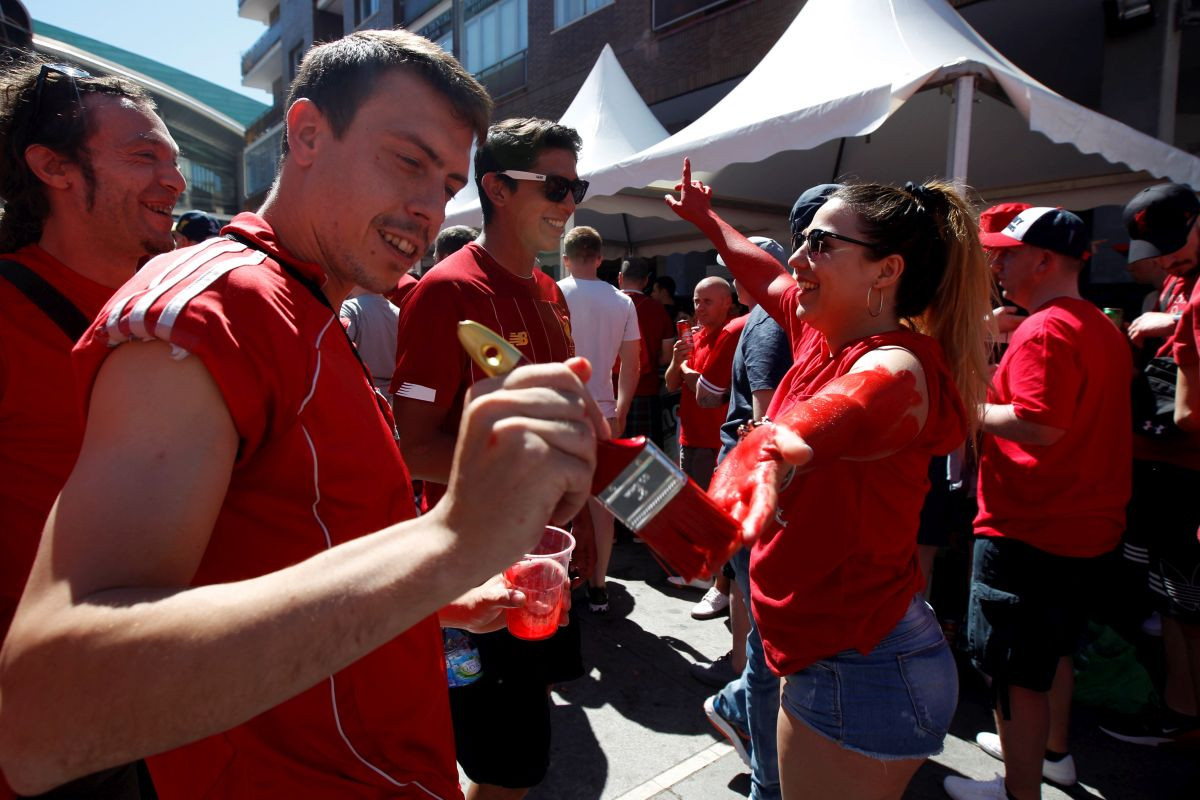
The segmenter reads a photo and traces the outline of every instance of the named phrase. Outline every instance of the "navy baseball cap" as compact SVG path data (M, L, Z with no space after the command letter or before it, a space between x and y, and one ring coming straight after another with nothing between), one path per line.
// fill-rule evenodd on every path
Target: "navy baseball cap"
M752 236L747 239L760 248L774 257L785 269L789 268L788 263L788 255L784 248L776 241L766 237ZM728 268L722 257L718 255L716 260L719 265Z
M182 213L173 229L189 240L199 242L218 236L220 231L221 225L215 217L207 213L197 210L192 210Z
M1184 184L1169 183L1150 187L1141 191L1129 201L1124 210L1123 219L1130 238L1128 261L1133 262L1176 252L1185 246L1193 224L1200 213L1200 202L1192 188Z
M814 186L801 193L793 205L789 216L791 233L794 236L808 228L817 211L833 193L842 188L843 184L834 184L830 183Z
M980 233L981 244L987 248L997 248L1012 247L1025 244L1041 248L1075 259L1084 259L1090 254L1091 242L1082 218L1064 209L1049 207L1030 207L1016 215L1008 225L999 231Z

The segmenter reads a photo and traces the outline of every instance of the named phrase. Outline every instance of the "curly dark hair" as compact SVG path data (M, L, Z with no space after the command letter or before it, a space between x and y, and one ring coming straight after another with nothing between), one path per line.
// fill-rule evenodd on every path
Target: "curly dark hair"
M31 170L25 156L28 146L39 144L51 148L78 165L84 177L89 209L95 200L95 179L86 145L94 129L86 109L88 96L97 95L129 99L145 110L154 111L155 105L149 94L137 84L114 76L90 75L74 65L52 63L24 53L22 58L0 67L0 196L5 203L0 219L0 252L10 252L40 240L49 206L44 184ZM81 70L83 76L68 74L73 70Z

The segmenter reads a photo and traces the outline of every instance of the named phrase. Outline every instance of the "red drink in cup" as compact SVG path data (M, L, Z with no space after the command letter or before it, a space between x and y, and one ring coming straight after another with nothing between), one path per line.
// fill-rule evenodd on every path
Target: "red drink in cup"
M509 632L520 639L535 640L549 638L557 631L564 604L564 594L567 589L567 570L575 542L570 534L556 527L547 526L538 545L504 573L506 580L525 595L525 603L522 607L506 610L506 621Z

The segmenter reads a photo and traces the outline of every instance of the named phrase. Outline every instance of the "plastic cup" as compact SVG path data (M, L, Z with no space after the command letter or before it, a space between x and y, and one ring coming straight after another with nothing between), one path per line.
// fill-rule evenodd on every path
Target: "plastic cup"
M557 631L563 608L568 568L575 541L571 534L557 527L547 525L540 540L533 550L506 570L504 574L509 583L524 593L526 600L522 607L506 610L506 623L511 634L521 639L538 640L549 638Z

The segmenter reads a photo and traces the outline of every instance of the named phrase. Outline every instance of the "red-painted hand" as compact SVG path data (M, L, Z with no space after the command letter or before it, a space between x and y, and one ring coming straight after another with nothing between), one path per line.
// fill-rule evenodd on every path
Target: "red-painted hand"
M776 443L777 428L772 422L756 428L728 453L715 472L708 493L716 503L740 524L743 538L747 546L753 543L774 515L778 497L778 484L783 460Z
M664 196L667 205L681 218L698 226L702 225L711 215L711 188L699 181L692 181L691 174L690 160L685 158L683 164L681 182L674 187L680 194L678 201L670 194Z

